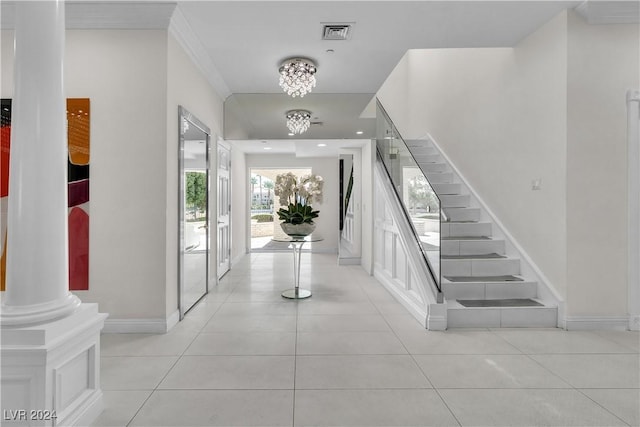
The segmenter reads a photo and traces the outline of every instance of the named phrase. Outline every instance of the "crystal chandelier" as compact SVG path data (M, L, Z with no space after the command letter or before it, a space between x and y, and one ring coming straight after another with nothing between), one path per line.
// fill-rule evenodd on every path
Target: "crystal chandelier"
M286 113L287 122L287 126L291 133L296 134L301 134L308 130L310 126L311 112L306 110L291 110Z
M309 59L305 58L291 58L284 61L279 69L280 76L279 83L284 92L293 97L297 96L302 97L311 91L316 85L315 73L317 69L315 63Z

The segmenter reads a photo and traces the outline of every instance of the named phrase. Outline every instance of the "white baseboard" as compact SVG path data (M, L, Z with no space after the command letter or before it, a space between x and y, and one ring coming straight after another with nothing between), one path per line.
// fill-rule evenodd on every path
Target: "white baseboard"
M175 326L179 320L179 313L177 310L165 319L161 318L125 319L109 318L105 321L105 325L101 333L156 333L158 334L165 333Z
M179 310L175 310L167 319L167 327L166 331L168 331L172 329L175 325L177 325L180 319L180 315Z
M348 257L342 258L338 257L338 265L361 265L361 258L359 257Z
M426 328L427 326L427 315L429 314L416 304L404 293L400 289L392 277L381 268L374 268L374 276L391 295L402 305L407 309L408 313L412 315L418 322ZM446 324L444 328L446 330Z
M429 312L427 316L427 321L426 328L429 330L445 330L448 328L447 309L447 304L429 304Z
M629 324L629 318L627 317L589 316L569 316L565 318L565 326L566 330L628 330Z
M314 253L333 254L338 254L338 248L313 248L312 247L311 252Z

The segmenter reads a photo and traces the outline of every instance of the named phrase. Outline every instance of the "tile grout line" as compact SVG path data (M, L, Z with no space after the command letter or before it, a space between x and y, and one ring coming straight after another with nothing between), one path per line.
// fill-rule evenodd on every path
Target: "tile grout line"
M225 303L231 294L230 292L224 300L215 310L212 314L204 324L197 332L194 337L191 341L178 356L175 361L156 385L151 392L137 410L127 423L125 427L130 427L130 425L150 399L156 392L161 383L166 379L169 374L175 367L182 358L186 352L200 335L208 323L215 315ZM199 304L203 302L202 298L197 304ZM209 295L208 291L206 295Z
M532 353L526 353L515 345L508 341L507 338L503 337L492 330L490 331L520 351L525 356L534 363L564 383L568 385L568 387L561 388L557 388L557 390L571 390L575 391L600 407L605 411L613 416L625 424L629 425L627 422L595 400L583 392L567 380L544 365L532 356L545 355L569 355L573 356L578 355L595 355L618 354L627 354L625 353ZM545 390L554 390L548 388ZM529 390L529 388L523 390Z
M438 390L422 369L416 359L413 353L409 351L405 344L399 336L397 332L392 328L387 319L383 314L378 307L373 301L368 293L363 289L369 301L375 308L378 313L382 318L398 341L400 342L407 353L411 358L414 364L422 374L437 395L440 400L460 427L462 426L462 424ZM361 289L362 288L363 284L360 284Z

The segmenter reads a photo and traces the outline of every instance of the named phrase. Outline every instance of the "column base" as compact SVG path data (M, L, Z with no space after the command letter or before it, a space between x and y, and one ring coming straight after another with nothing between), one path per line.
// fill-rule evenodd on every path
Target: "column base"
M98 312L98 304L82 304L71 314L58 320L31 326L12 326L2 325L1 347L1 361L2 375L0 379L2 412L0 416L2 425L58 426L87 426L102 412L102 392L100 388L100 333L107 315Z
M2 313L0 313L0 326L21 326L32 325L37 323L48 322L68 316L80 306L81 302L79 298L71 293L68 293L65 297L52 301L46 303L21 306L2 305Z

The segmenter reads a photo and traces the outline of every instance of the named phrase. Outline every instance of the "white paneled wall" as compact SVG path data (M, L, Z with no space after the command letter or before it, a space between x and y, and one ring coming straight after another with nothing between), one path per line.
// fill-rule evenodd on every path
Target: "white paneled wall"
M392 205L381 176L376 168L374 183L374 275L397 300L422 324L429 329L435 330L446 329L446 304L436 304L436 297L432 290L419 254L411 250L406 237L407 235L402 223L397 221L399 207Z

